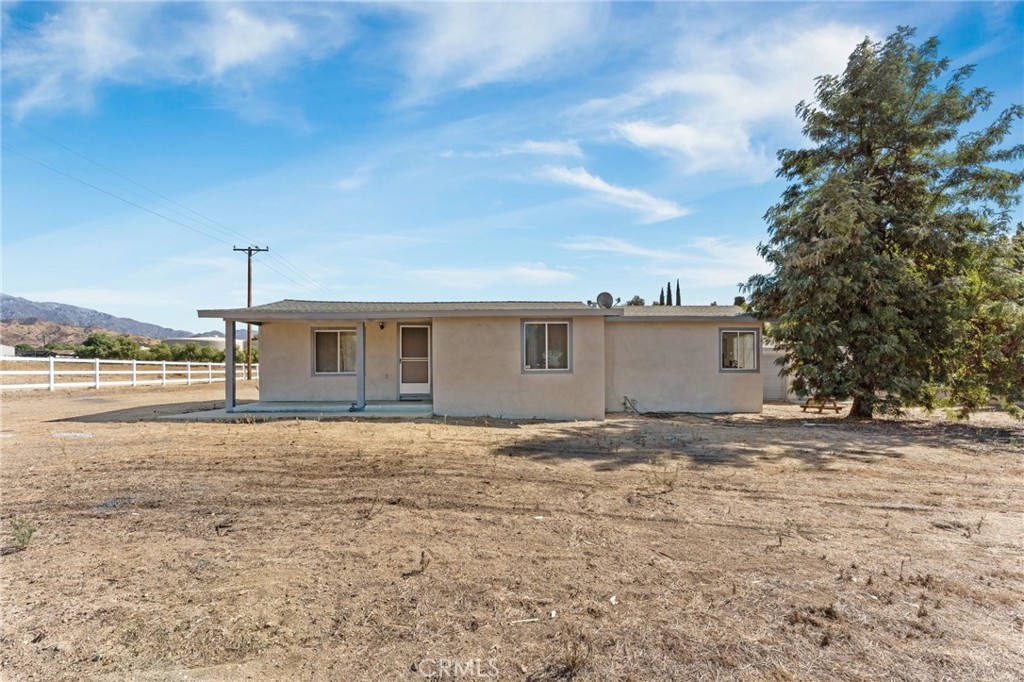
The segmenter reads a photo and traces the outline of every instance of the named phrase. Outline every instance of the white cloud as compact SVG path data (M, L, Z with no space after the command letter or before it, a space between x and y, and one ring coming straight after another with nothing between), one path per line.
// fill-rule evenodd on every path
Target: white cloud
M569 239L562 247L568 250L586 252L600 252L626 256L632 256L654 260L686 262L704 260L709 257L715 261L763 262L756 252L756 246L735 240L708 236L700 236L694 237L675 247L666 248L662 247L655 248L645 247L617 237L582 235Z
M197 52L204 55L210 74L219 77L230 70L251 65L296 46L296 41L302 38L299 26L292 21L267 19L255 16L236 6L213 5L210 9L210 20L194 44Z
M614 257L633 259L627 263L619 263L618 268L625 270L630 269L647 277L657 277L675 280L679 278L687 290L697 290L712 287L730 287L746 279L753 273L766 271L766 263L756 254L756 244L737 240L705 236L696 237L676 246L667 248L652 248L643 246L615 237L583 235L571 238L562 245L565 250L586 254L606 254Z
M500 267L444 267L415 270L409 273L426 288L432 287L465 290L478 290L501 285L549 286L575 280L574 274L551 268L542 262L517 264Z
M663 153L679 160L682 171L689 173L721 171L762 180L772 176L775 148L795 141L801 127L793 112L798 101L814 99L814 78L825 73L839 73L844 69L846 58L867 32L863 26L805 21L797 12L780 19L750 27L708 22L688 25L680 32L674 66L643 76L636 87L618 95L591 99L572 111L577 119L592 119L591 125L605 125L622 139L639 148Z
M751 136L739 126L686 124L680 123L662 126L643 121L616 124L615 129L633 144L639 147L677 154L684 158L687 172L694 173L720 169L727 169L757 176L772 172L772 160L764 150L752 150Z
M371 169L367 166L361 166L347 176L341 178L335 183L338 188L345 191L351 191L363 187L369 180L371 176Z
M36 108L86 108L91 105L94 85L101 80L120 80L112 75L126 70L141 58L141 51L130 38L155 10L154 6L77 4L65 8L64 12L48 16L33 34L5 35L4 76L7 83L23 84L20 93L14 97L14 113L19 117Z
M522 153L544 155L549 155L572 156L581 157L583 154L579 144L574 140L562 141L529 141L529 140L508 148L510 153Z
M584 236L575 238L564 245L565 249L574 251L610 253L611 254L643 257L658 260L669 260L677 258L678 254L660 249L652 249L639 246L616 237Z
M457 152L453 150L445 150L439 155L443 158L493 158L518 155L560 156L583 157L583 151L576 140L557 140L541 141L527 140L518 143L502 145L490 150L483 151Z
M14 33L5 28L4 77L14 116L21 118L36 110L91 109L97 90L116 83L197 83L210 86L225 104L274 116L273 108L253 97L257 87L289 66L307 60L317 60L339 49L350 37L349 23L342 6L270 3L239 4L67 3L26 32Z
M605 254L620 258L630 258L634 269L647 275L656 275L660 278L681 279L691 289L734 285L740 281L745 281L752 273L765 271L765 262L757 253L757 244L714 237L697 237L677 246L652 248L638 245L619 238L586 236L573 237L562 245L563 250L587 254ZM629 268L629 264L621 263L620 267Z
M409 102L421 101L443 90L472 88L490 83L538 78L553 70L565 68L568 57L589 45L600 32L608 9L593 3L423 3L406 7L417 19L411 36L406 40L405 70L410 81Z
M655 197L641 190L615 186L596 176L589 173L582 167L570 168L549 166L541 170L539 175L544 178L585 190L605 202L631 209L640 213L644 218L644 222L653 223L687 215L690 210L671 201Z

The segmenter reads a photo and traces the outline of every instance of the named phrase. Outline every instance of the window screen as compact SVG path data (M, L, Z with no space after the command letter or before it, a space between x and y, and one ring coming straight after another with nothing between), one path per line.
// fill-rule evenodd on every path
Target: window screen
M557 322L524 322L524 370L569 370L570 363L569 322L565 321Z
M755 331L722 331L721 336L721 363L720 368L726 370L757 370L757 340Z
M315 334L315 356L314 360L315 374L350 373L355 371L356 341L356 335L355 330L317 330Z

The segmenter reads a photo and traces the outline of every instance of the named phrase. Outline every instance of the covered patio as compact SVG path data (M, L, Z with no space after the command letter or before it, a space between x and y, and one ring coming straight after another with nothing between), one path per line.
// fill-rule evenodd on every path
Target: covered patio
M225 412L231 414L235 413L258 414L331 414L354 413L383 416L400 416L404 413L411 413L420 416L432 416L433 404L423 401L378 401L368 404L366 398L366 320L354 321L356 333L355 364L356 391L355 400L321 401L261 401L239 405L236 400L237 390L237 373L235 363L225 363ZM225 319L225 348L234 348L236 343L236 323L241 322L260 325L260 320Z
M270 421L286 419L335 419L347 417L361 419L429 419L434 416L432 403L428 401L369 401L360 409L355 409L351 402L295 401L257 401L237 403L231 410L217 409L164 416L162 419L174 421L236 422L242 419L260 421Z
M452 416L513 415L528 418L603 417L604 317L622 312L574 301L399 302L304 301L291 299L247 308L199 310L199 317L223 319L227 346L234 346L238 325L250 324L259 326L260 371L259 402L238 404L235 371L227 372L225 386L225 413L252 415L344 414L418 418L438 414Z

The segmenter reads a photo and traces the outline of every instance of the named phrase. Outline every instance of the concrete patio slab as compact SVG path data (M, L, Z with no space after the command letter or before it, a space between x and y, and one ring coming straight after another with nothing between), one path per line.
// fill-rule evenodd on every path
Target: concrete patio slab
M259 402L237 404L233 412L226 412L223 408L165 416L161 419L180 421L208 421L212 422L263 421L286 419L365 418L422 419L434 417L432 402L408 401L387 401L368 403L362 410L353 410L351 402L312 402L308 401L280 402Z

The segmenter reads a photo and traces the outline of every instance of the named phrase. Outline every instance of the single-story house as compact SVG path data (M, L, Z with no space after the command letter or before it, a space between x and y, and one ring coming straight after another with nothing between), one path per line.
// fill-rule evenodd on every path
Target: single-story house
M722 413L761 412L763 397L761 370L761 323L738 306L673 306L613 307L606 293L599 304L576 302L500 302L384 303L286 300L248 308L199 310L199 317L224 319L227 344L233 344L236 324L260 325L260 403L351 403L356 411L369 404L408 400L429 402L435 415L565 419L603 419L607 412L638 411ZM226 386L227 410L236 412L234 370L229 366Z
M792 389L792 377L780 374L782 368L777 364L777 360L783 355L783 351L765 342L761 351L762 373L764 384L764 391L763 396L765 402L794 402L802 400Z

